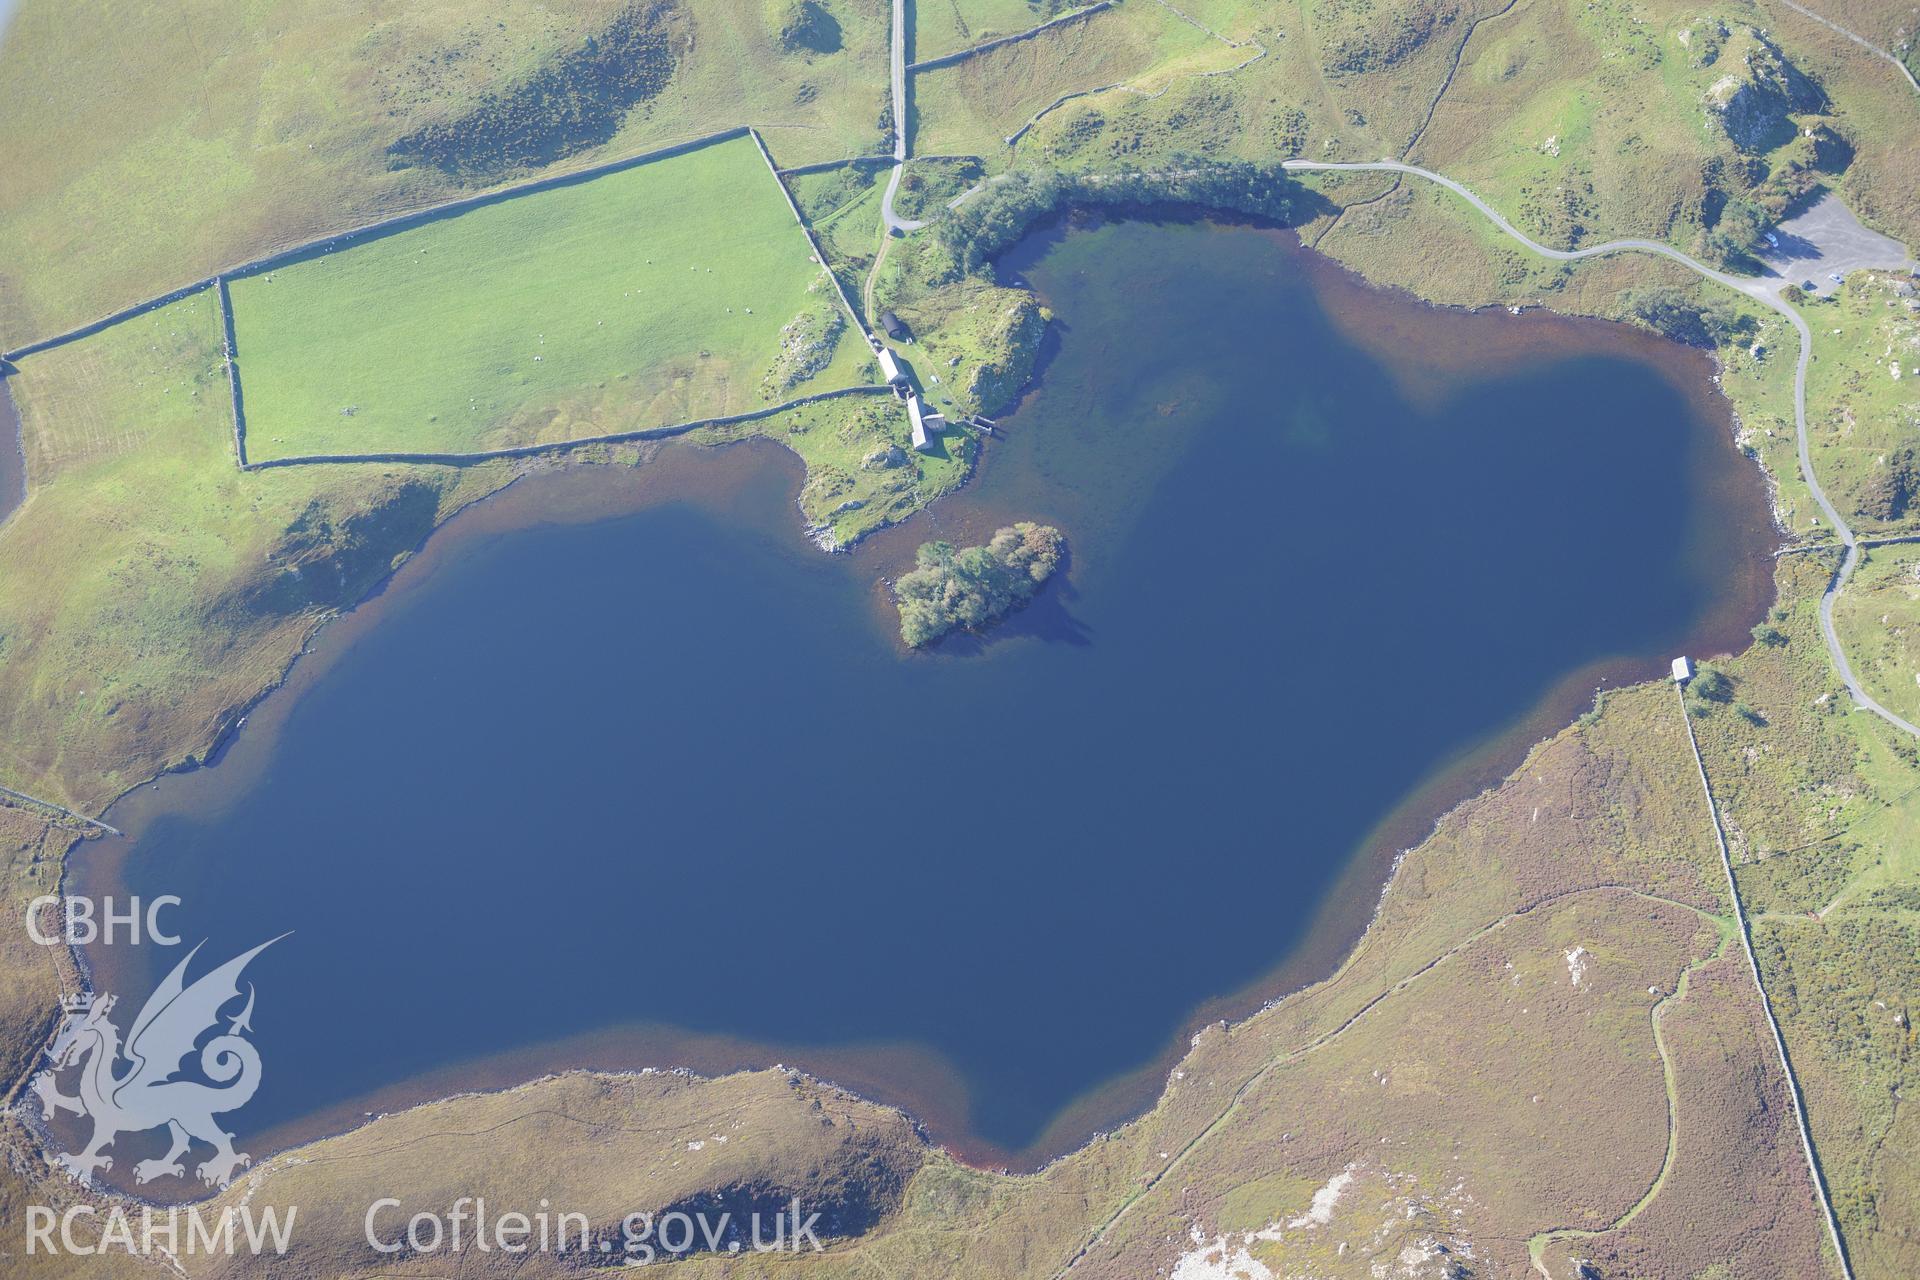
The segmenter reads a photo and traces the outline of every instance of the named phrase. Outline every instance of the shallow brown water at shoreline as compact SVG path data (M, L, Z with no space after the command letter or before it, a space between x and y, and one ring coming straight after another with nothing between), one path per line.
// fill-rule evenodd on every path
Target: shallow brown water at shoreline
M754 548L797 577L827 581L821 601L852 612L840 620L859 669L875 679L899 666L918 674L1016 667L1041 651L1112 647L1152 616L1101 611L1139 557L1141 527L1151 529L1157 491L1199 444L1177 432L1133 450L1060 453L1057 434L1076 406L1101 404L1106 352L1081 353L1104 338L1069 304L1062 308L1068 353L1051 358L1038 389L988 448L970 489L846 556L827 562L802 539L793 503L800 471L790 456L769 446L709 452L670 448L643 469L574 470L528 479L454 519L377 599L327 630L284 689L263 703L218 766L133 793L112 818L137 836L185 814L204 826L274 782L279 737L307 697L434 585L435 578L555 519L585 525L667 508L697 508L702 520L750 531ZM656 1024L604 1027L460 1057L318 1107L292 1112L249 1135L257 1152L353 1124L364 1113L462 1089L496 1087L564 1066L684 1066L710 1073L783 1060L907 1109L941 1141L975 1163L1032 1166L1149 1107L1194 1028L1220 1017L1234 1017L1333 972L1365 926L1396 853L1422 839L1439 815L1513 768L1529 745L1564 725L1590 702L1595 685L1657 677L1668 652L1596 657L1557 677L1513 713L1453 743L1353 846L1271 964L1217 987L1152 1039L1163 1046L1090 1081L1025 1142L1004 1145L977 1132L978 1089L951 1056L911 1038L843 1036L825 1044L798 1037L670 1030ZM1759 523L1738 535L1748 557L1718 563L1711 612L1688 625L1686 647L1698 656L1740 648L1772 595L1764 492L1756 471L1732 450L1729 411L1713 390L1705 357L1611 326L1544 316L1469 315L1432 309L1360 285L1331 265L1293 248L1282 232L1232 232L1263 239L1276 255L1268 270L1296 273L1328 317L1384 370L1407 405L1443 406L1475 384L1559 359L1608 358L1651 369L1690 407L1696 446L1721 451L1711 475L1728 490L1698 500ZM1056 522L1072 539L1073 571L990 642L962 641L935 655L903 658L885 631L892 623L878 584L930 536L974 543L1013 518ZM1420 539L1476 513L1464 497L1457 513L1443 501L1427 508L1431 524L1399 527L1399 510L1357 511L1328 552L1370 535ZM1143 422L1180 422L1205 413L1216 388L1203 380L1154 386ZM101 848L80 861L92 893L143 875ZM1007 935L977 918L978 937L957 920L952 948L1000 949ZM103 972L101 983L135 989L153 957ZM1172 898L1157 909L1163 926L1179 927L1182 905ZM1618 504L1622 523L1642 518L1629 496ZM1045 678L1056 681L1075 664L1055 662ZM1012 268L1050 280L1016 255ZM1540 581L1514 581L1513 592L1538 591ZM1035 949L1050 945L1037 933L1019 937ZM1312 430L1313 413L1292 426Z

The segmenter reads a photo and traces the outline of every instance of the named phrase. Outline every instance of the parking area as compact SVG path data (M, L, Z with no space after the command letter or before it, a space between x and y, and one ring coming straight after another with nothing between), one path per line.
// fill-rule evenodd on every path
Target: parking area
M1905 245L1862 225L1850 209L1835 194L1827 193L1803 212L1781 223L1772 234L1773 244L1760 256L1772 272L1782 278L1782 287L1790 283L1823 296L1839 286L1836 278L1860 268L1893 268L1914 263Z

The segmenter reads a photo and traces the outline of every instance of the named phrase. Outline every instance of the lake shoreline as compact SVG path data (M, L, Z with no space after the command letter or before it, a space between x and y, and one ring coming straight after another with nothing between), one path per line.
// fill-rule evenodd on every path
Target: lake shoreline
M1336 974L1371 926L1401 853L1424 840L1443 817L1503 778L1539 743L1560 730L1590 702L1594 685L1631 683L1659 675L1663 658L1605 660L1567 675L1518 720L1468 747L1397 805L1351 855L1340 884L1324 897L1308 933L1278 967L1241 990L1203 1003L1154 1062L1097 1087L1062 1113L1037 1141L1018 1153L970 1141L952 1111L953 1098L912 1100L899 1090L861 1082L847 1065L808 1073L907 1112L939 1143L973 1165L1039 1168L1150 1108L1195 1032L1222 1019L1237 1021ZM404 595L408 584L477 536L503 536L536 524L602 519L624 500L576 491L556 505L544 488L606 488L623 470L641 489L637 502L685 501L690 490L717 502L734 482L718 476L697 477L722 458L754 456L747 469L759 471L763 454L788 475L790 498L801 481L799 460L786 451L675 449L662 450L638 470L603 464L566 465L520 477L452 516L363 602L323 624L277 685L259 695L207 757L208 766L238 764L241 720L252 724L258 753L270 755L278 724L339 654L384 613L383 600ZM854 555L896 563L936 525L989 526L1009 515L979 496L977 475L967 488L938 504L940 515L924 513L862 541ZM1745 640L1733 617L1721 617L1706 629L1699 653L1730 651ZM1611 324L1555 316L1555 324L1603 328L1675 354L1675 344ZM455 1092L493 1092L527 1080L525 1060L547 1051L536 1047L514 1053L513 1082ZM1770 572L1760 601L1752 592L1732 613L1764 612L1772 600ZM290 1123L284 1150L325 1135ZM243 791L248 780L246 768L222 778L221 791ZM1724 409L1718 420L1730 437L1731 407L1711 385L1706 393ZM1021 243L1065 234L1073 228L1063 225L1045 229ZM1347 277L1346 269L1299 248L1298 252ZM787 1061L787 1052L771 1046L756 1058ZM285 694L269 718L263 704L275 690ZM1045 365L1022 392L1022 402L1036 393ZM446 1069L486 1076L484 1063ZM151 788L151 783L129 790L113 807ZM982 473L995 466L992 449L983 451ZM826 1055L800 1051L801 1068ZM1376 290L1404 306L1401 291ZM665 494L646 494L657 482L671 485ZM183 779L208 776L198 768L176 775ZM801 530L791 540L811 554ZM694 1067L693 1075L732 1074ZM1434 307L1453 316L1482 314ZM445 1096L442 1082L426 1093Z

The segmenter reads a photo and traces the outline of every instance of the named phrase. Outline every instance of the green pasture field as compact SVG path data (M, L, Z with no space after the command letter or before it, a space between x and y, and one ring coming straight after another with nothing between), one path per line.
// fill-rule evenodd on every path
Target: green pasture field
M841 335L832 364L790 389L768 384L785 327L806 312L829 314L838 305L778 187L750 139L739 138L573 185L516 197L231 281L231 292L251 461L318 454L471 452L601 435L742 412L807 393L864 381L860 344Z

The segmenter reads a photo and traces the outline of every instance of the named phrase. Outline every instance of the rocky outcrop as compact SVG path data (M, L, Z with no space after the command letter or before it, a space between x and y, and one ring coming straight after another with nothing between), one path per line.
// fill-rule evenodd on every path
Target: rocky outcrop
M1336 76L1354 76L1390 69L1410 59L1461 18L1461 6L1448 0L1419 0L1412 4L1380 7L1362 6L1334 19L1327 27L1321 41L1324 66Z
M984 345L991 354L975 367L966 389L966 395L981 413L996 414L1013 402L1031 376L1046 323L1045 314L1029 295L1022 295L1008 305L996 319Z
M788 391L824 370L831 362L846 326L845 315L829 302L823 301L810 306L785 325L781 331L779 351L765 380L766 389L775 393Z
M1777 45L1752 30L1728 31L1705 63L1723 69L1706 93L1709 115L1738 150L1752 154L1767 152L1791 140L1796 132L1793 115L1825 112L1827 100L1820 87L1790 62Z

